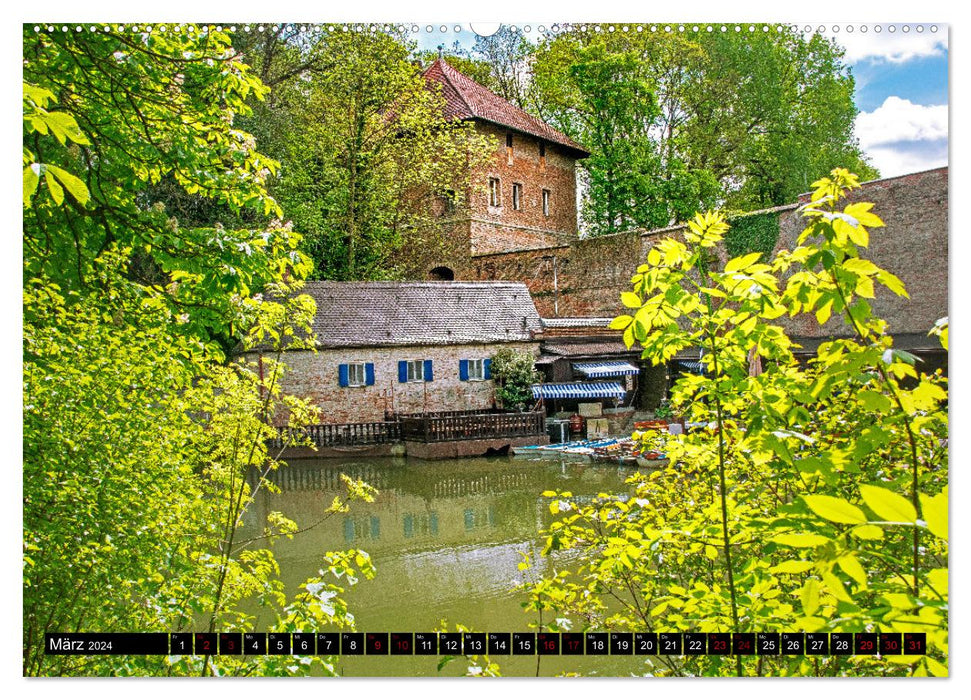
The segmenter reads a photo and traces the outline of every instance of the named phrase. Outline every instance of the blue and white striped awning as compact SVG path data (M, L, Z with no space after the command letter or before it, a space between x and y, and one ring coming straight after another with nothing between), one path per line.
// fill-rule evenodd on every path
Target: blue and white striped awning
M696 374L705 374L707 368L705 364L699 361L681 360L675 360L674 363L676 368L680 370Z
M573 363L573 368L583 373L589 377L601 377L631 375L639 373L639 369L628 362L622 361L604 361L600 362L595 362Z
M555 383L536 385L532 385L533 398L554 399L577 398L624 398L626 391L622 385L616 382L590 382L588 383Z

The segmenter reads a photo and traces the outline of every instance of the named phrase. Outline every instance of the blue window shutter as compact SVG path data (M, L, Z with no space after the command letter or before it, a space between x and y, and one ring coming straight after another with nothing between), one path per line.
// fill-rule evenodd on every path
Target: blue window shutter
M459 373L461 381L469 381L469 362L466 358L459 361Z
M354 540L355 536L355 530L354 523L353 519L348 517L344 519L344 533L345 541L350 542Z
M407 361L398 361L398 375L400 383L407 383L408 379L408 365Z
M429 382L433 380L433 369L432 360L424 360L424 380Z
M485 359L483 365L484 363L484 379L488 380L491 379L491 359Z
M373 386L375 383L375 376L374 367L373 363L366 363L365 368L365 384L368 386Z
M339 386L344 387L349 387L349 370L347 364L339 364Z

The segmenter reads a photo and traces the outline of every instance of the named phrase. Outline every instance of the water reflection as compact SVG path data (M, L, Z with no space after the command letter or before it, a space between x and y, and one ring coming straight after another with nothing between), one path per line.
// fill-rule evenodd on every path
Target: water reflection
M302 527L320 523L290 540L278 540L273 547L291 595L302 581L317 574L324 552L353 547L369 551L378 574L374 580L363 581L346 595L361 631L432 631L444 620L484 631L526 631L531 618L524 614L514 587L523 582L522 552L529 552L537 571L547 573L552 563L541 558L538 532L551 522L547 500L539 495L545 490L570 490L578 500L588 500L598 493L625 491L628 472L617 467L549 459L478 459L441 462L395 459L302 462L283 468L272 476L281 493L262 491L244 522L244 537L259 534L270 512L281 511ZM373 675L435 675L435 663L427 659L346 658L348 674ZM354 503L350 513L324 517L335 496L343 494L340 473L364 480L380 491L374 503ZM522 673L535 673L535 660L502 660L503 667ZM566 670L577 665L576 661L544 660L545 671Z

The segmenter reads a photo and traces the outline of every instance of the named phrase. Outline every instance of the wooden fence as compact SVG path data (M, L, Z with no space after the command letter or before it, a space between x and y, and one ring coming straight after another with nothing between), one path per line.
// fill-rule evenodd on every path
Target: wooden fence
M479 413L457 412L453 415L421 415L409 417L400 417L401 428L400 433L403 439L424 442L434 442L489 438L513 437L543 435L545 431L545 411L524 413Z
M295 444L295 438L289 431L297 430L307 436L318 447L369 445L397 442L404 439L422 442L437 442L474 439L533 436L545 434L545 412L511 413L500 413L489 410L450 411L420 414L399 414L396 420L360 423L311 425L301 429L281 429L279 437L269 441L270 449L277 449Z
M401 437L399 422L393 421L339 424L322 424L306 426L300 430L318 447L383 444L400 441ZM286 434L289 429L282 429L280 437L270 441L270 448L281 449L284 445L284 440L290 446L295 442Z

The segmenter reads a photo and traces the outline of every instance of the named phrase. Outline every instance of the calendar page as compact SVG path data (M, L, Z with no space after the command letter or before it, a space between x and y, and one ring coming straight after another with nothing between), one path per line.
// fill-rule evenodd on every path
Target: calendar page
M27 22L22 26L23 148L23 676L425 677L900 677L949 675L948 417L949 25L942 23L582 22L562 20L506 23Z

